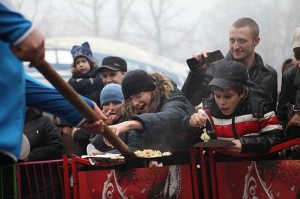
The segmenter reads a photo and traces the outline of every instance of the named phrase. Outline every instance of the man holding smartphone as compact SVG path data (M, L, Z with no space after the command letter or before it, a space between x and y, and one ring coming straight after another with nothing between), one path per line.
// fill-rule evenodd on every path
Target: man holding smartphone
M277 97L277 73L275 69L268 65L264 64L263 60L259 54L255 52L255 47L260 43L259 30L259 26L252 18L240 18L232 24L229 33L229 51L225 58L228 61L237 61L243 64L247 69L250 80L260 86L271 95L273 101L271 106L272 110L276 111ZM182 90L190 101L195 106L202 102L202 98L207 98L210 96L211 92L207 85L212 78L216 67L212 64L209 68L203 59L210 57L210 53L207 51L203 51L193 55L194 62L187 61L190 69L188 76L182 88Z

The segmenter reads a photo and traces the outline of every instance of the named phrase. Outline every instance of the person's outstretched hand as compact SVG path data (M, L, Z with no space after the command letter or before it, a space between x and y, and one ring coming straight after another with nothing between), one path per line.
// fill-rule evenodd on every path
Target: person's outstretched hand
M101 134L104 130L104 121L108 120L107 119L107 118L102 112L98 106L93 101L94 105L94 110L97 115L98 115L99 119L99 120L92 123L85 122L85 123L80 127L85 129L89 132L93 134Z

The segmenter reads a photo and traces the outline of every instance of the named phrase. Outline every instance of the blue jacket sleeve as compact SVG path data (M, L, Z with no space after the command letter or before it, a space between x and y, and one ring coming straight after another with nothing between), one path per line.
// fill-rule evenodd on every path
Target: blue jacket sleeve
M26 74L25 76L26 82L26 105L29 107L35 108L42 111L47 112L56 116L65 121L70 123L75 126L83 120L84 118L59 92L51 86L48 86L38 81ZM85 102L92 108L94 107L93 102L85 97L82 97Z
M32 25L30 21L26 19L19 13L10 8L5 2L1 2L0 5L0 34L1 38L0 39L8 43L12 44L16 44L20 42L30 33L32 29Z

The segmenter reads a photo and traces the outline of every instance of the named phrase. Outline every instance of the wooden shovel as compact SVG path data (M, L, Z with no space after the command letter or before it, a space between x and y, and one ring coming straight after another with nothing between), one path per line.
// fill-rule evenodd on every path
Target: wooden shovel
M56 72L54 68L50 66L48 62L44 60L39 66L36 66L37 70L42 74L75 108L85 117L87 121L91 123L99 120L98 116L91 108L77 93L61 76ZM104 130L102 134L123 156L127 158L127 157L131 158L136 157L135 155L125 143L116 135L112 132L108 126L104 122Z

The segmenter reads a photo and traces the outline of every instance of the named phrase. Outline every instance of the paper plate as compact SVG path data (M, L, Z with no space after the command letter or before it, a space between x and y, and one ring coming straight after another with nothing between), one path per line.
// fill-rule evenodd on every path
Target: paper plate
M82 155L81 158L85 158L85 159L87 158L95 160L108 159L112 160L119 159L118 156L121 156L121 154L117 154L107 153L106 154L96 155ZM120 158L120 159L124 159L125 158Z
M30 152L30 144L28 139L26 135L23 134L22 145L20 154L19 159L19 160L23 160L27 158Z

